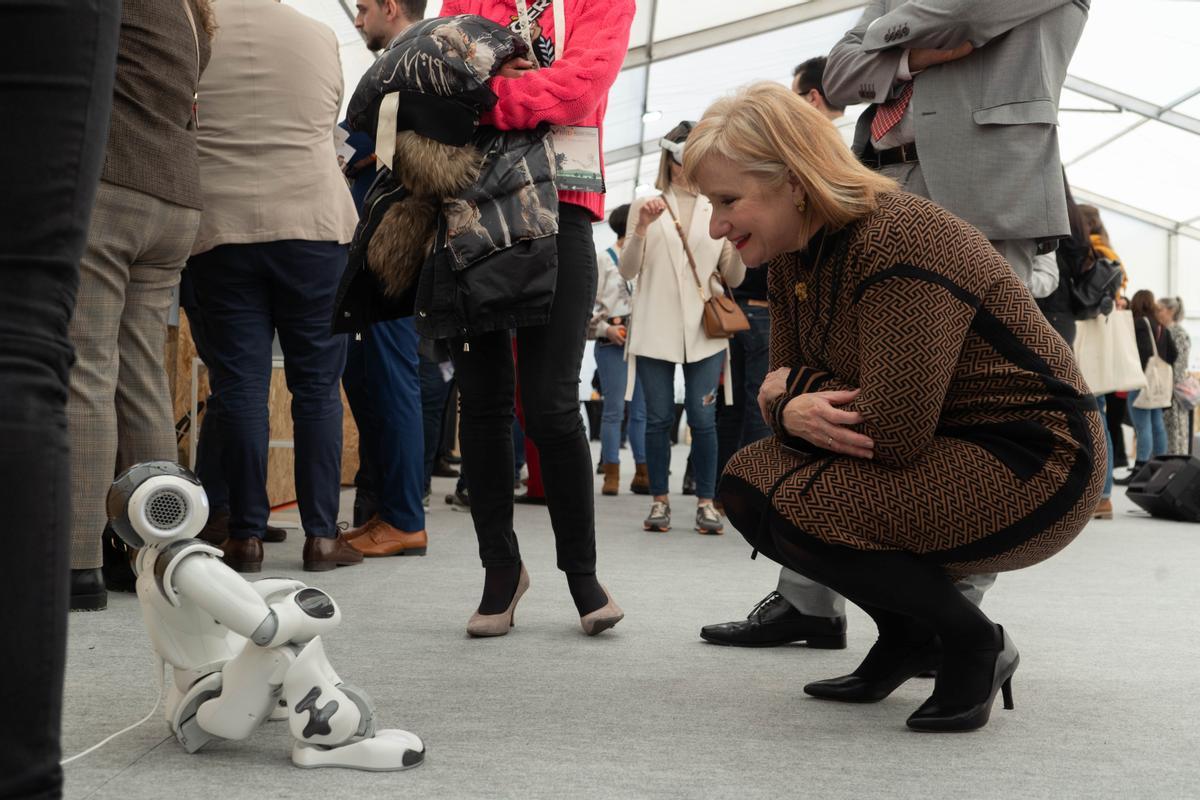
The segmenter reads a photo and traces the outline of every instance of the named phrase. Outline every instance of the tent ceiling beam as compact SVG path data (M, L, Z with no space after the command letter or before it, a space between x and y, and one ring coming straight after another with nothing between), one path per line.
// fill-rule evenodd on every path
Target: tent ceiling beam
M1098 100L1104 101L1130 112L1182 129L1196 135L1200 135L1200 120L1177 112L1173 108L1198 93L1200 89L1195 90L1165 106L1159 106L1147 101L1072 75L1067 75L1064 87Z
M1089 191L1076 185L1071 185L1071 191L1077 202L1084 202L1113 211L1167 231L1195 239L1200 241L1200 228L1187 223L1182 223L1149 211Z
M662 61L737 41L811 20L864 6L863 0L812 0L785 8L653 43L653 57L649 45L630 48L621 69L629 69L647 65L654 61Z

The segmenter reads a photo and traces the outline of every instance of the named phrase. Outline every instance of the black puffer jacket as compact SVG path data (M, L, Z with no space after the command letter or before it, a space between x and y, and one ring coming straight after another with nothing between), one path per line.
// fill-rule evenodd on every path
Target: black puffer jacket
M486 83L509 58L525 53L525 43L500 26L474 15L424 21L405 32L363 78L349 104L348 119L354 128L375 133L384 97L398 95L394 170L382 170L367 197L338 296L333 330L358 333L375 321L416 314L418 331L430 338L467 337L474 333L543 323L548 319L556 275L557 194L554 187L555 159L544 131L503 131L477 127L478 116L496 103Z

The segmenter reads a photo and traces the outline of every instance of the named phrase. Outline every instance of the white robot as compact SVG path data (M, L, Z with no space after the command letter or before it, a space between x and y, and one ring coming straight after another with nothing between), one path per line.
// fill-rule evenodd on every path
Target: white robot
M208 500L200 483L187 469L168 461L136 464L119 476L108 493L107 508L112 527L129 547L140 548L136 561L137 591L150 640L160 657L174 668L166 705L166 720L186 750L193 753L214 739L243 740L268 719L286 718L295 741L291 758L298 767L339 767L376 771L401 770L421 765L426 755L421 738L403 730L377 730L370 700L362 690L342 682L327 660L320 637L340 623L340 610L328 594L292 579L269 578L250 583L222 562L222 551L194 537L208 520Z

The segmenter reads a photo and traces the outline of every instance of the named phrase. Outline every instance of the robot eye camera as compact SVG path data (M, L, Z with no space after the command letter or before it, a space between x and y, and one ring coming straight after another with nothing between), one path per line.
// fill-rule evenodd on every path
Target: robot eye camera
M124 471L113 483L107 495L107 511L111 526L127 545L134 548L163 544L196 536L207 521L209 508L207 496L199 480L189 470L172 461L151 461L137 464Z

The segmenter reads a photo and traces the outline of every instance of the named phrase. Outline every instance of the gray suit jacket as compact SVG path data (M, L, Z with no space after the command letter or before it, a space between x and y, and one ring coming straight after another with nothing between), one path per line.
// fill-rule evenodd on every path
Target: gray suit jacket
M831 51L824 76L824 91L834 104L880 103L896 92L895 81L904 48L953 48L969 40L977 49L965 58L927 69L915 77L911 102L918 153L931 198L994 240L1055 237L1069 234L1056 124L1059 99L1067 68L1085 23L1091 0L872 0L859 21ZM856 154L869 147L870 127L877 106L873 106L859 119L854 145Z

